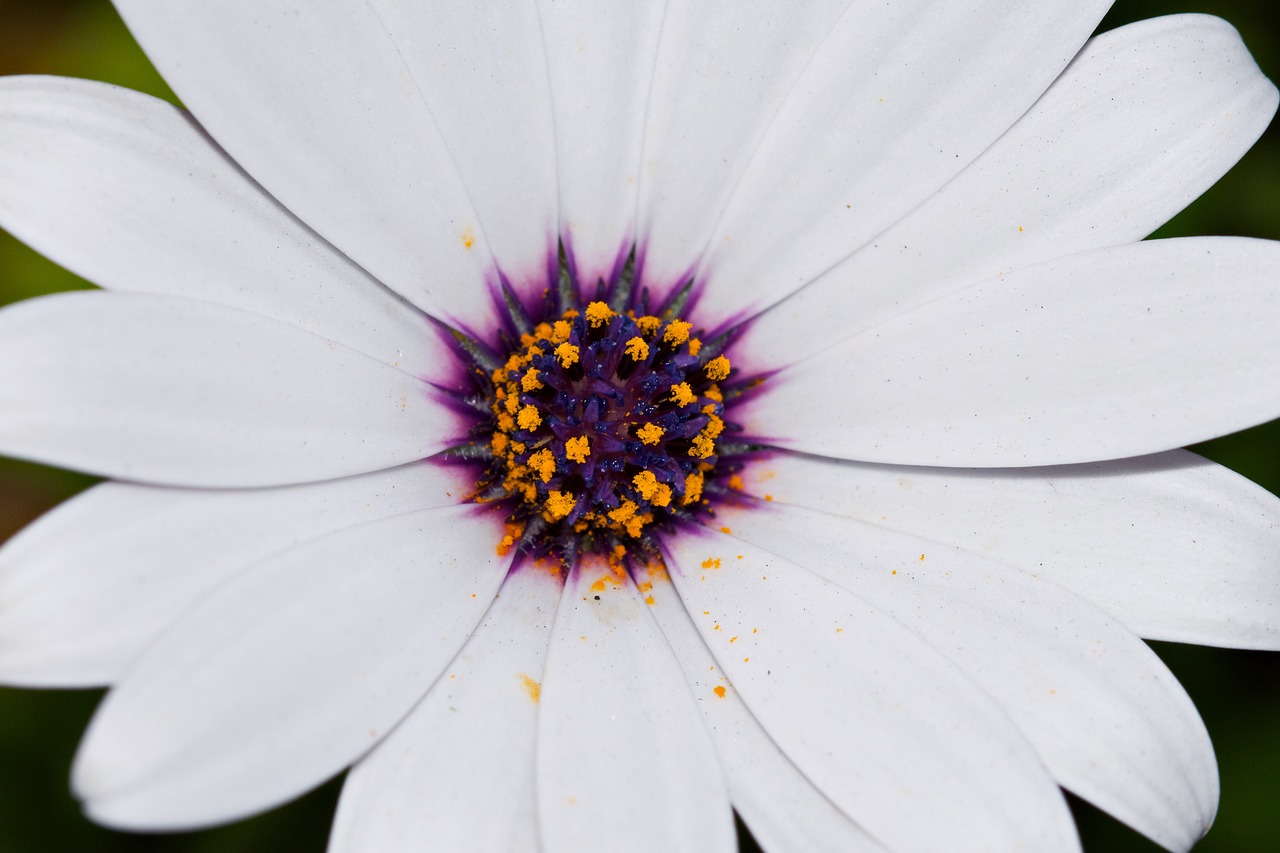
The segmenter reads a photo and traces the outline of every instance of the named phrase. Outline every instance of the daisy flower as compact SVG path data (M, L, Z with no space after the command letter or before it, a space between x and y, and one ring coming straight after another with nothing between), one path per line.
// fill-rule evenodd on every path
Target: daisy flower
M36 298L0 311L0 452L109 478L32 525L0 551L0 678L26 686L111 686L76 756L71 783L92 818L119 829L162 830L211 826L275 807L348 768L330 850L499 849L732 850L735 809L767 850L1075 850L1066 788L1171 850L1186 850L1211 826L1219 792L1212 746L1190 699L1140 637L1263 649L1279 644L1275 499L1238 476L1178 448L1280 416L1280 244L1229 237L1141 241L1224 173L1266 129L1278 98L1229 24L1191 14L1146 21L1089 39L1110 3L717 0L588 4L577 0L465 3L116 0L120 13L190 113L137 93L79 80L27 76L0 80L0 225L104 290Z

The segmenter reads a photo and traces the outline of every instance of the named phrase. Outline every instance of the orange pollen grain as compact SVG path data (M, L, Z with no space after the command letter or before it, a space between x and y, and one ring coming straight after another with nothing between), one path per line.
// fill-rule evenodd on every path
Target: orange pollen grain
M590 453L589 439L585 436L578 436L580 437L571 438L566 441L565 448L566 457L572 461L585 463Z
M636 430L636 435L645 445L653 445L658 443L664 434L664 430L662 427L652 423L648 423Z
M643 316L635 318L635 324L639 327L643 334L650 335L656 333L661 326L661 321L658 317L652 316Z
M553 490L548 495L545 501L544 516L550 521L558 521L568 516L576 506L576 499L571 493Z
M605 302L592 302L586 308L585 315L591 327L595 328L612 319L614 313Z
M547 483L555 473L555 463L554 456L549 449L544 448L531 455L528 460L528 465L538 476L543 483Z
M536 430L541 423L542 419L540 413L536 407L532 405L527 405L520 409L517 419L518 425L523 429L531 431Z
M569 343L561 343L554 351L563 368L567 368L579 361L579 348Z
M703 434L699 434L692 440L692 445L688 451L689 456L701 459L706 459L714 454L714 441Z
M683 344L689 339L689 334L693 324L678 319L670 321L663 336L663 341L676 346Z
M727 357L720 355L706 364L705 369L707 377L713 381L719 381L724 379L729 375L731 367Z
M649 346L641 337L633 337L625 343L625 350L626 354L636 361L641 361L645 359L649 356Z
M697 502L701 497L702 490L704 485L704 478L701 474L695 473L691 473L685 477L685 493L681 503L684 505L689 505Z

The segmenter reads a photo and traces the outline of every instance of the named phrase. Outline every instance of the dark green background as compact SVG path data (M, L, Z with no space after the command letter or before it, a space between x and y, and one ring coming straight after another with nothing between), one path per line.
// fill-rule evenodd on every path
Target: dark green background
M67 790L67 775L76 742L100 695L99 691L23 691L0 688L0 853L58 851L322 851L338 788L334 782L297 802L256 819L213 831L170 836L136 836L101 829L84 820ZM1280 849L1280 655L1157 644L1157 650L1186 686L1204 716L1218 752L1222 776L1222 806L1215 828L1197 850L1205 853ZM175 99L132 41L107 0L0 0L0 74L52 73L104 80ZM1160 232L1159 236L1226 234L1280 239L1280 122L1230 175ZM1273 80L1280 79L1280 4L1267 0L1119 0L1101 29L1160 14L1199 11L1220 15L1238 26L1261 67ZM0 542L45 510L91 483L86 477L0 458ZM0 231L0 305L38 294L88 286ZM1196 449L1280 493L1280 421ZM1088 807L1075 803L1087 851L1144 851L1158 849Z

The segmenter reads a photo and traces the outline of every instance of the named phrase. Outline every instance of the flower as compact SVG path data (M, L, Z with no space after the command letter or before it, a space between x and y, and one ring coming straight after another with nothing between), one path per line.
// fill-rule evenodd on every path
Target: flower
M1212 822L1218 792L1211 746L1189 698L1137 636L1273 649L1276 587L1265 571L1279 512L1270 495L1177 447L1276 417L1275 378L1277 244L1226 238L1137 242L1223 173L1270 122L1277 96L1228 25L1199 15L1156 19L1085 41L1109 4L757 4L631 4L592 14L563 3L444 8L398 3L164 5L124 0L122 14L196 118L134 93L81 81L18 77L0 82L0 223L108 290L35 299L0 312L0 451L112 477L39 521L0 552L0 674L12 684L113 685L77 757L72 783L95 819L128 829L182 828L230 820L280 803L354 763L334 822L334 850L486 847L723 849L733 844L731 803L767 848L1073 849L1077 843L1060 784L1172 849L1187 849ZM613 388L584 389L589 367Z

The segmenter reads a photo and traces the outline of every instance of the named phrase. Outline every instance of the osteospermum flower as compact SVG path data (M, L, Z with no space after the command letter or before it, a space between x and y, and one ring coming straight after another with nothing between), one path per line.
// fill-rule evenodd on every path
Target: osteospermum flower
M112 685L76 758L72 784L95 820L124 829L174 829L225 822L278 805L351 765L332 833L333 851L420 849L730 849L735 808L767 850L1070 850L1079 846L1061 788L1072 790L1171 850L1186 850L1211 825L1219 792L1211 746L1189 698L1138 636L1257 648L1277 646L1279 587L1267 571L1280 511L1258 487L1177 447L1280 416L1275 338L1280 245L1236 238L1139 241L1222 175L1268 125L1278 98L1228 24L1203 16L1164 17L1087 40L1109 3L658 2L654 3L160 2L117 0L127 22L192 114L108 85L46 77L0 80L0 224L106 290L33 299L0 312L0 451L111 478L41 519L0 552L0 676L15 685Z

